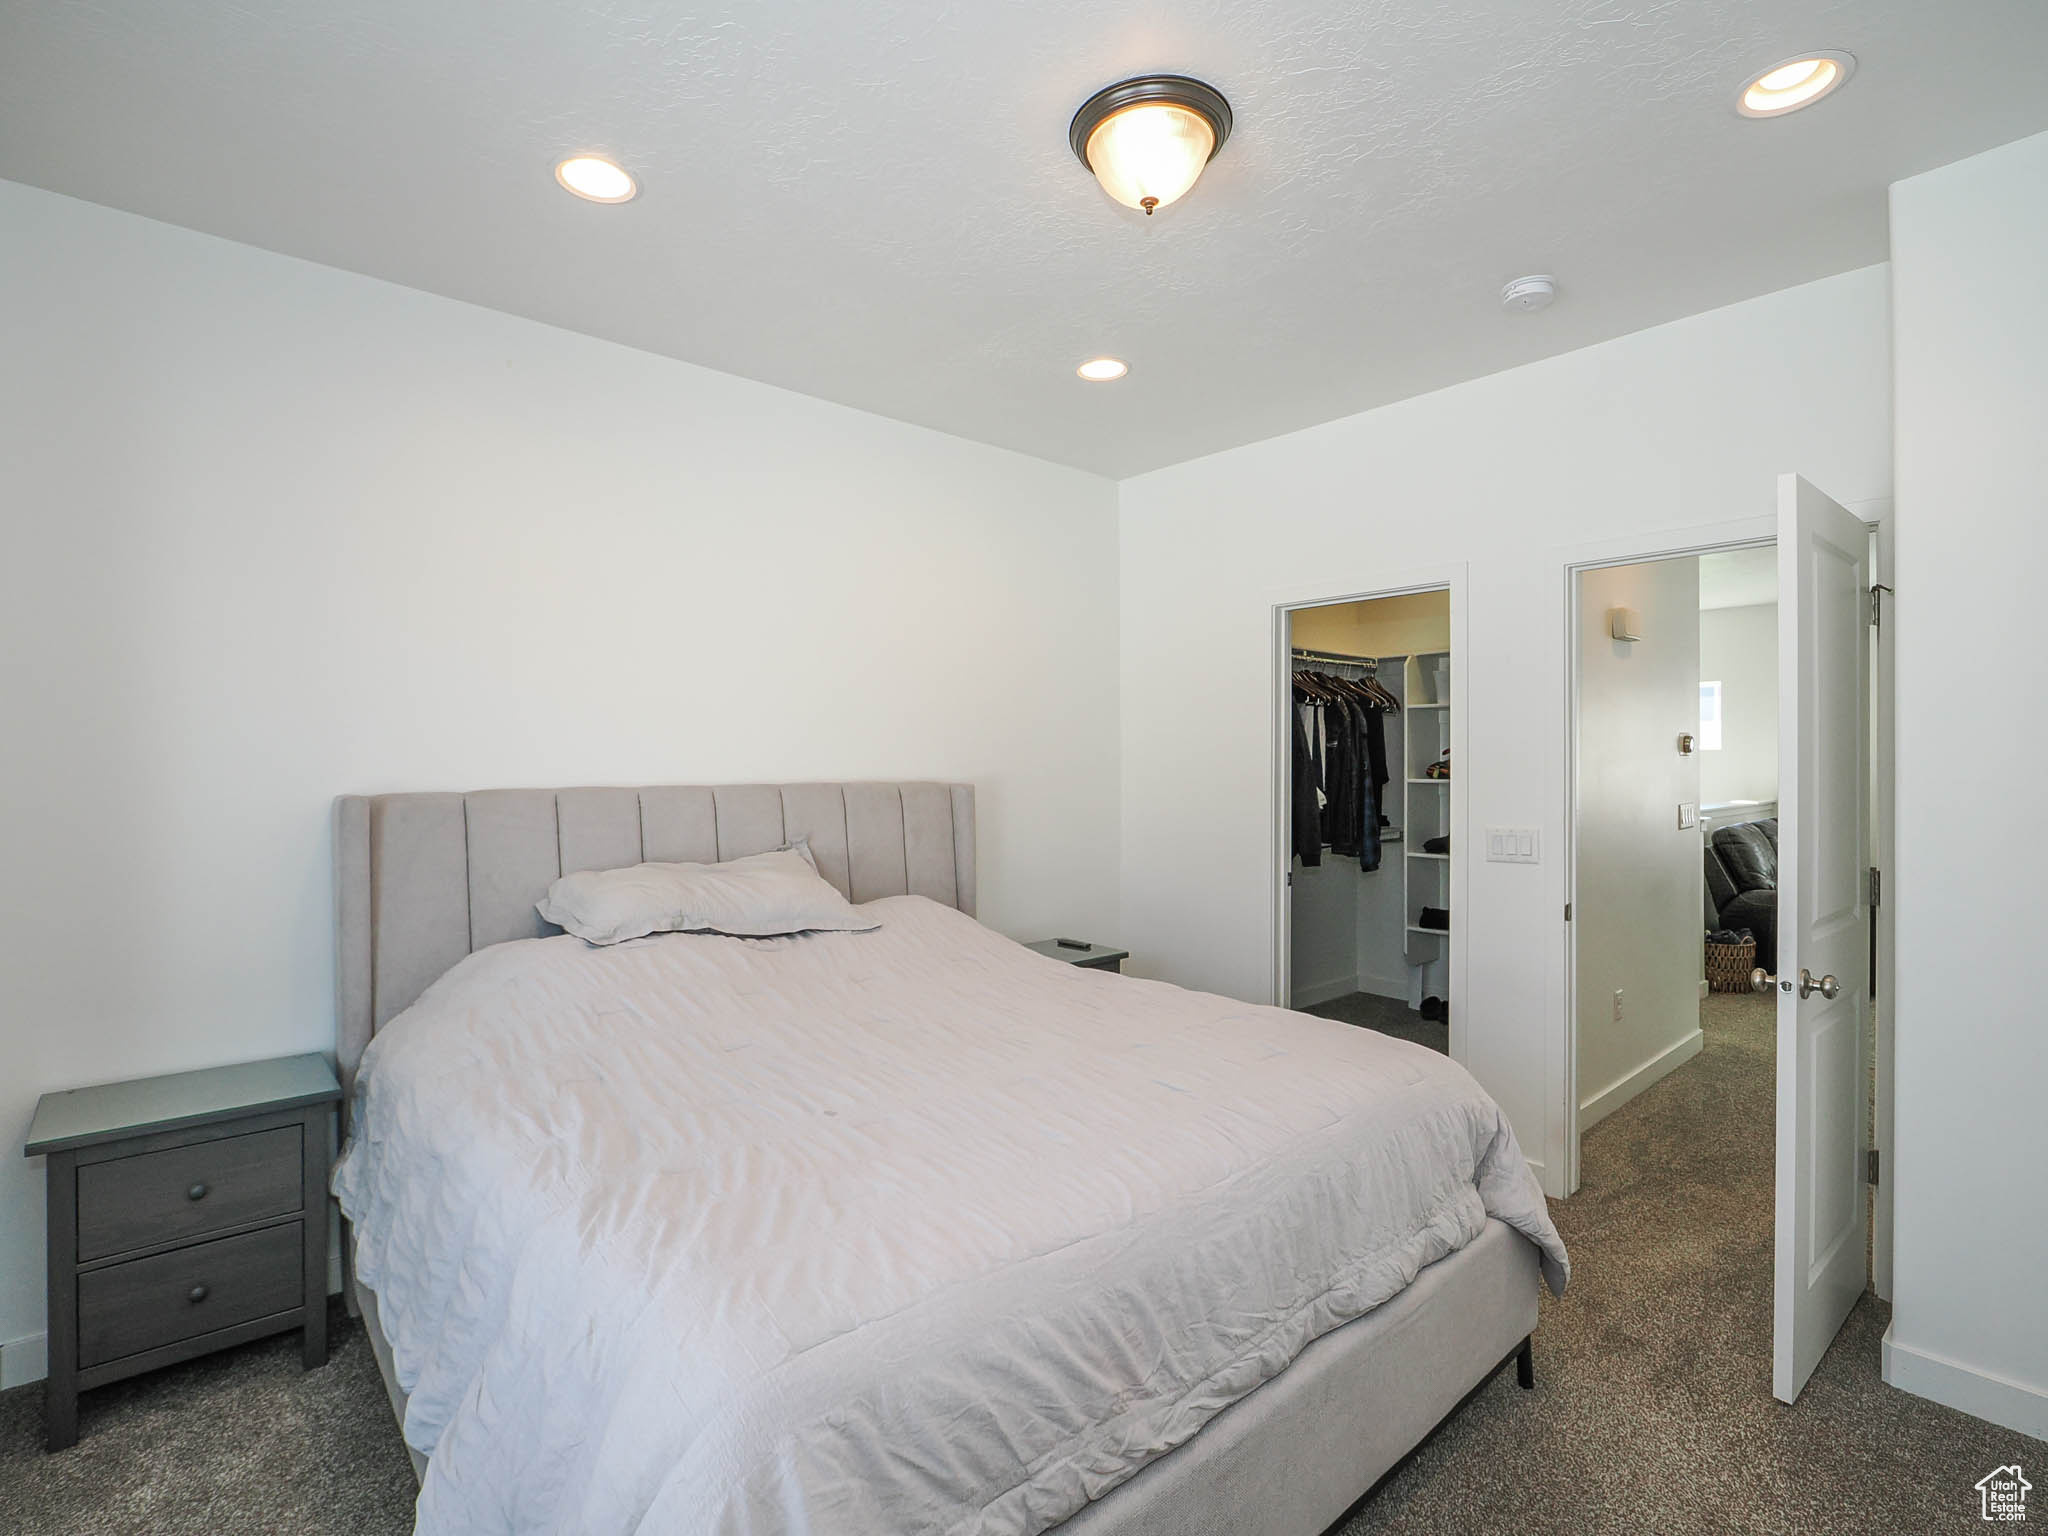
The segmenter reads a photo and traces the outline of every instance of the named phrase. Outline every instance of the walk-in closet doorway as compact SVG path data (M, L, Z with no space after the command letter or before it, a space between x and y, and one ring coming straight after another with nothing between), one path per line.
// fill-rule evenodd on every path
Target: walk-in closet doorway
M1276 997L1285 1005L1410 1040L1462 1059L1462 960L1456 922L1462 853L1463 795L1456 769L1464 736L1453 592L1448 583L1277 608L1277 745L1278 784Z

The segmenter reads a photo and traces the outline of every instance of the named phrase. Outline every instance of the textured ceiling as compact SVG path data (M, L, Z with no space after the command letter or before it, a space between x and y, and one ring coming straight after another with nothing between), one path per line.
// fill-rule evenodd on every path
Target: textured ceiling
M639 0L0 0L0 175L1118 476L1217 450L1885 257L1888 182L2048 127L2048 7L2035 0L1465 0L1034 1L1030 4L727 0L717 11ZM1064 137L1071 111L1099 85L1139 71L1192 72L1226 91L1238 128L1195 192L1152 219L1111 204L1072 158ZM1803 114L1758 123L1732 110L1744 76L1787 55L1824 46L1854 51L1859 73L1838 96ZM551 165L576 149L612 153L641 178L643 196L622 208L582 204L555 187ZM1506 316L1494 296L1507 277L1556 272L1560 302L1537 316ZM1100 351L1129 358L1130 378L1111 387L1080 384L1074 363Z

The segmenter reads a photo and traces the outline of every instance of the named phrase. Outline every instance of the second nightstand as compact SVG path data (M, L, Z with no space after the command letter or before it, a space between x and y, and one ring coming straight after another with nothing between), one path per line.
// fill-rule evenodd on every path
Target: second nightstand
M1129 951L1090 943L1081 944L1078 948L1054 938L1029 943L1025 946L1039 954L1083 968L1102 969L1120 973L1121 960L1129 957Z
M328 1231L327 1181L333 1108L342 1092L325 1057L315 1054L46 1094L39 1103L24 1151L48 1158L48 1377L45 1387L46 1445L53 1452L76 1442L78 1392L273 1333L303 1328L305 1366L325 1364Z

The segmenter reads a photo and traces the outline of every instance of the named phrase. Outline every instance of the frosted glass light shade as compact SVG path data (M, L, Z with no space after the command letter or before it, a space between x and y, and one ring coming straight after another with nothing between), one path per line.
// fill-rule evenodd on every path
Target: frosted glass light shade
M1215 88L1185 75L1157 75L1130 78L1096 92L1077 111L1069 127L1069 146L1109 195L1126 206L1149 213L1182 197L1197 181L1207 163L1229 139L1234 119L1229 103Z
M1195 185L1216 146L1215 133L1207 119L1193 110L1171 103L1153 102L1131 106L1109 116L1088 136L1085 158L1106 192L1123 205L1148 212L1176 201Z

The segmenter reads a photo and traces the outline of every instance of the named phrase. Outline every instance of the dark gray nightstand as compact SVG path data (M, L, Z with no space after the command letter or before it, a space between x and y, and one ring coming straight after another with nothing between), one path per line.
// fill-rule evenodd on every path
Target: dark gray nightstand
M312 1054L47 1094L39 1102L24 1152L48 1157L48 1378L45 1390L46 1445L55 1452L75 1443L79 1392L276 1332L303 1328L306 1368L325 1364L328 1236L327 1190L332 1114L342 1092L324 1056Z
M1102 969L1120 973L1121 960L1129 957L1128 951L1090 943L1082 948L1063 947L1056 938L1028 943L1026 947L1039 954L1083 968Z

